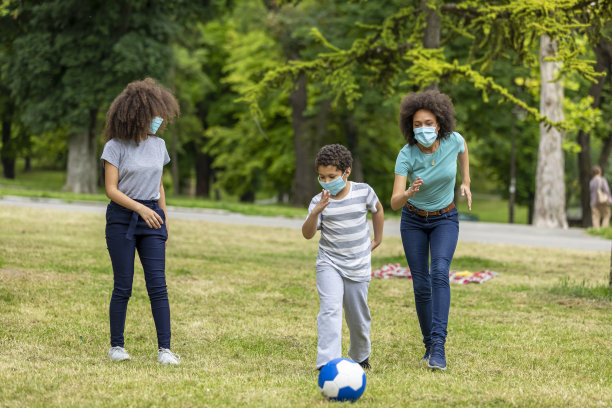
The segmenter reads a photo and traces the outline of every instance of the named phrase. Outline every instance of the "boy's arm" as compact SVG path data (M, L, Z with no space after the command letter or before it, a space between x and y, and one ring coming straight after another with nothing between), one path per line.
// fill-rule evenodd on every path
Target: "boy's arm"
M376 205L377 212L372 214L372 218L374 233L374 238L371 244L371 250L373 250L381 244L383 235L384 219L384 210L379 200Z
M308 216L302 227L302 232L303 236L307 239L311 239L316 234L319 214L321 213L330 202L329 200L330 196L330 192L323 189L321 199L315 206Z

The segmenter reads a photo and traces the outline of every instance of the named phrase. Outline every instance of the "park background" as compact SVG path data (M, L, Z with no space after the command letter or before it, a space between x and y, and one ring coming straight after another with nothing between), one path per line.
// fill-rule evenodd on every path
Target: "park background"
M524 223L546 228L590 227L588 183L592 164L599 164L611 182L612 120L612 4L608 1L552 0L446 1L182 1L4 0L0 6L0 115L2 123L0 195L105 201L100 162L105 114L110 103L128 82L150 76L174 90L183 114L162 133L172 159L163 176L170 205L227 209L250 214L304 217L306 206L317 190L314 156L322 144L343 143L354 153L353 180L369 182L387 207L392 187L395 158L405 142L398 129L398 105L403 95L435 86L450 96L456 106L457 129L469 144L474 209L469 215L464 200L457 200L461 213L484 221ZM317 307L312 270L317 242L306 243L283 229L244 231L238 228L176 221L167 264L178 353L187 356L181 369L169 375L144 357L153 343L151 320L135 322L133 347L140 360L128 368L133 380L121 382L122 369L104 362L106 316L113 276L103 243L103 218L88 215L2 208L0 343L10 352L1 357L0 405L210 405L307 406L321 402L309 364L317 335L313 322ZM483 287L454 288L455 327L449 353L450 377L437 377L411 363L419 350L409 282L373 284L370 303L381 318L373 335L379 351L365 399L366 405L478 406L610 406L611 400L609 253L460 244L453 269L495 269L506 276ZM399 239L389 237L373 259L374 266L403 261ZM149 314L143 282L136 282L127 321ZM588 232L612 238L612 229ZM79 240L78 252L67 238Z

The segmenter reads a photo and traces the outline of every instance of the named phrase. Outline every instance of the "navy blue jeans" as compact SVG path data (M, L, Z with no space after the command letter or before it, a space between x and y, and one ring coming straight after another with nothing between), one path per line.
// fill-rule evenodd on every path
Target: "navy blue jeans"
M134 271L135 251L137 250L143 267L145 280L157 333L158 347L170 348L171 331L170 326L170 313L165 276L165 242L168 236L165 224L159 229L149 228L142 218L136 213L111 201L107 208L106 241L113 268L114 284L109 310L110 320L111 346L124 346L124 332L128 300L131 296ZM157 212L165 222L165 216L157 201L151 200L145 201L137 200Z
M433 342L445 342L447 334L447 329L450 301L449 268L456 248L459 230L458 213L456 208L445 214L425 217L410 211L404 206L402 212L400 231L406 257L412 276L416 309L425 345L427 347Z

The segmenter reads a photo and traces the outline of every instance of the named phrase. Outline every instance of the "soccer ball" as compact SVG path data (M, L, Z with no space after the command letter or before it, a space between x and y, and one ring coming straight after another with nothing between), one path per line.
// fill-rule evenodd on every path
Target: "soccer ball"
M323 395L331 400L346 401L355 401L360 398L365 390L366 384L366 376L362 367L354 361L346 358L338 358L328 362L320 371L318 379L318 384Z

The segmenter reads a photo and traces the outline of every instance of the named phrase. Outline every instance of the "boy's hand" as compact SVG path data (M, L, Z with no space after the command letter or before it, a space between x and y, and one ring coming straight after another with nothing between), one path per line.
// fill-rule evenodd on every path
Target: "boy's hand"
M382 240L375 240L375 239L371 241L371 251L372 251L378 247L381 244Z
M316 205L312 211L316 214L320 214L330 202L330 197L331 195L329 191L323 189L322 192L321 199Z

